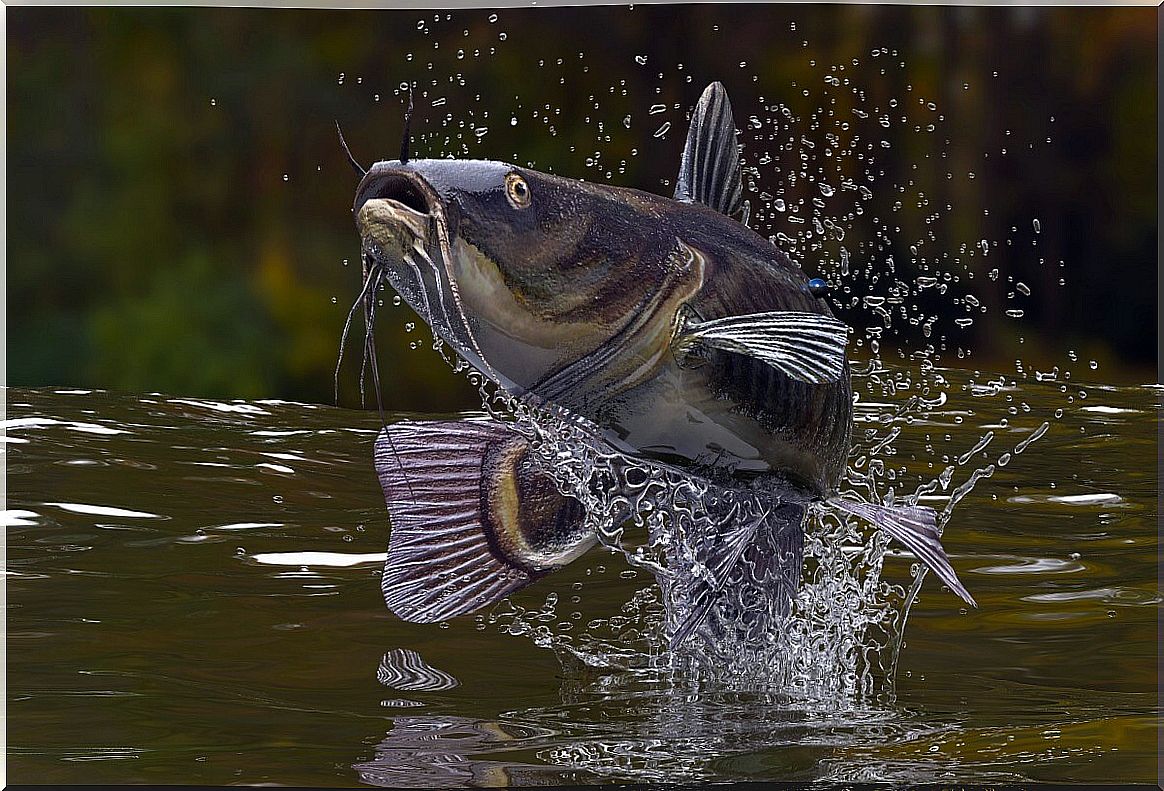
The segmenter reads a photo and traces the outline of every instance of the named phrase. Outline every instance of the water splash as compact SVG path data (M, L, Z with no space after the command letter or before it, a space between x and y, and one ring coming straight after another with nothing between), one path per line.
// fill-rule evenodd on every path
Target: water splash
M909 85L890 84L907 67L901 52L881 46L841 63L809 63L821 79L778 88L785 101L760 100L759 108L740 107L745 168L754 206L749 225L827 280L843 317L855 329L855 434L841 493L868 503L933 504L943 530L964 497L1050 429L1050 421L1036 414L1031 428L999 421L966 446L946 451L944 426L959 425L975 412L948 408L953 386L941 365L953 354L960 363L972 355L968 338L997 312L1013 322L1032 289L1009 268L1019 228L998 239L975 228L952 229L950 205L940 203L915 182L908 157L897 170L887 169L887 152L911 132L949 166L948 180L974 181L975 173L952 155L945 110ZM506 602L479 620L591 665L790 690L808 699L846 700L891 689L906 620L926 574L917 562L904 575L896 558L914 559L856 521L816 508L808 508L803 545L783 543L772 515L781 504L764 491L720 489L684 473L623 456L594 441L596 428L550 407L508 397L471 371L486 411L525 435L563 492L582 499L603 545L657 582L638 591L616 616L589 619L583 630L556 611L557 593L538 610ZM668 66L662 64L655 92L636 109L625 80L612 82L609 96L589 95L585 123L597 131L595 150L570 150L604 181L625 172L625 158L613 167L627 135L671 127L667 113L683 108L659 101ZM739 563L689 650L675 654L667 644L699 602L700 585L723 579L708 567L707 540L734 532L767 545L775 576L751 563ZM440 155L486 154L475 122L446 115L422 141ZM1000 376L963 385L971 397L1011 401L1017 380L1047 376L1018 360L1018 378ZM520 96L512 108L501 108L503 117L531 119L552 138L562 108L524 105ZM572 58L536 62L565 84L586 71L585 51ZM903 460L896 449L924 431L926 456ZM1068 404L1073 403L1066 363L1052 372ZM1037 256L1041 223L1031 218L1030 246L1022 256ZM985 296L1005 283L1012 287L999 311ZM459 72L443 89L473 91ZM770 584L788 580L791 565L801 568L793 585ZM988 255L994 268L976 280ZM1018 403L1007 410L1014 416L1031 408ZM1010 432L1023 434L1017 444L1003 441ZM680 63L672 76L691 81ZM886 352L901 360L886 366Z

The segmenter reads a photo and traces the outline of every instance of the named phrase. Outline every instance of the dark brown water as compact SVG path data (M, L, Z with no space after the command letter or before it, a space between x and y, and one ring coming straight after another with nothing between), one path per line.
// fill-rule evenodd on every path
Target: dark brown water
M1025 380L1003 389L980 385L992 377L949 371L948 401L923 420L903 419L890 464L908 464L916 486L993 431L993 442L929 499L938 508L976 467L997 464L956 506L944 539L957 570L981 606L972 611L929 578L909 615L895 685L870 697L807 702L774 690L687 684L642 672L606 672L563 661L533 638L540 625L556 635L609 631L611 618L634 621L652 590L649 577L602 548L512 599L496 624L468 616L440 626L405 625L384 610L377 585L388 528L370 451L379 422L371 414L282 402L230 402L64 390L7 390L8 780L15 783L226 783L448 785L681 779L1150 782L1157 772L1157 435L1162 389L1072 385L1069 404L1060 383ZM1045 420L1050 430L1019 455L1012 451Z

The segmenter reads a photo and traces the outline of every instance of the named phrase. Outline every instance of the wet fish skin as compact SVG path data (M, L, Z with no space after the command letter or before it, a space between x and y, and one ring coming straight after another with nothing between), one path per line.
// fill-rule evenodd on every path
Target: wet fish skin
M843 469L851 421L851 395L847 375L827 386L793 382L767 365L740 354L715 350L705 353L702 365L681 365L670 350L680 309L705 320L757 312L793 310L831 316L827 303L807 291L808 277L782 251L738 222L700 204L686 203L628 188L586 183L496 162L443 160L376 163L362 181L354 206L366 247L390 258L385 249L399 244L400 226L374 219L369 206L384 214L393 195L429 211L433 231L423 240L442 275L443 290L456 294L466 333L436 330L465 357L516 394L532 392L597 422L622 449L691 467L732 466L743 475L779 474L822 494L834 487ZM529 208L517 209L506 198L506 177L520 174L533 196ZM401 294L424 315L425 307L405 284Z

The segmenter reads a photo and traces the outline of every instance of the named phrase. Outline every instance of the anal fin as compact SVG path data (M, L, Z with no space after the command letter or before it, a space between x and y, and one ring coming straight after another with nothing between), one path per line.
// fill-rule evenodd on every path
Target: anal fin
M582 530L583 514L580 502L560 494L549 477L533 469L526 456L529 446L525 439L496 421L402 422L384 427L375 444L375 464L389 511L391 532L381 588L388 608L407 622L432 623L480 609L524 587L583 553L596 539Z
M833 497L826 502L841 511L861 518L886 531L892 537L906 547L960 597L970 605L977 607L977 603L958 578L941 543L934 510L925 506L888 506L847 500L841 497Z

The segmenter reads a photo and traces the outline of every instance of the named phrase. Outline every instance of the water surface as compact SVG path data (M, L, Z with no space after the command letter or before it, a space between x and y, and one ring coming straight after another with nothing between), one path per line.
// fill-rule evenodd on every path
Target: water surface
M965 453L993 431L978 468L1012 453L958 503L943 538L957 571L980 605L973 611L929 577L909 615L895 684L870 698L807 702L776 690L687 685L653 675L597 669L559 658L512 624L543 625L555 635L604 632L640 617L653 592L649 577L602 547L498 607L493 621L469 616L435 626L406 625L383 609L377 581L387 540L386 514L370 457L379 419L374 414L278 401L237 402L59 389L7 389L8 778L16 783L276 783L293 785L579 783L661 779L1148 782L1155 776L1157 731L1157 436L1161 389L1092 385L1065 410L1061 383L1026 381L1005 389L970 383L971 373L950 371L949 400L923 420L903 419L891 461L934 479L946 456ZM930 499L938 509L975 466L974 459ZM1045 419L1051 428L1020 455L1012 452ZM908 579L907 560L889 558L885 575Z

